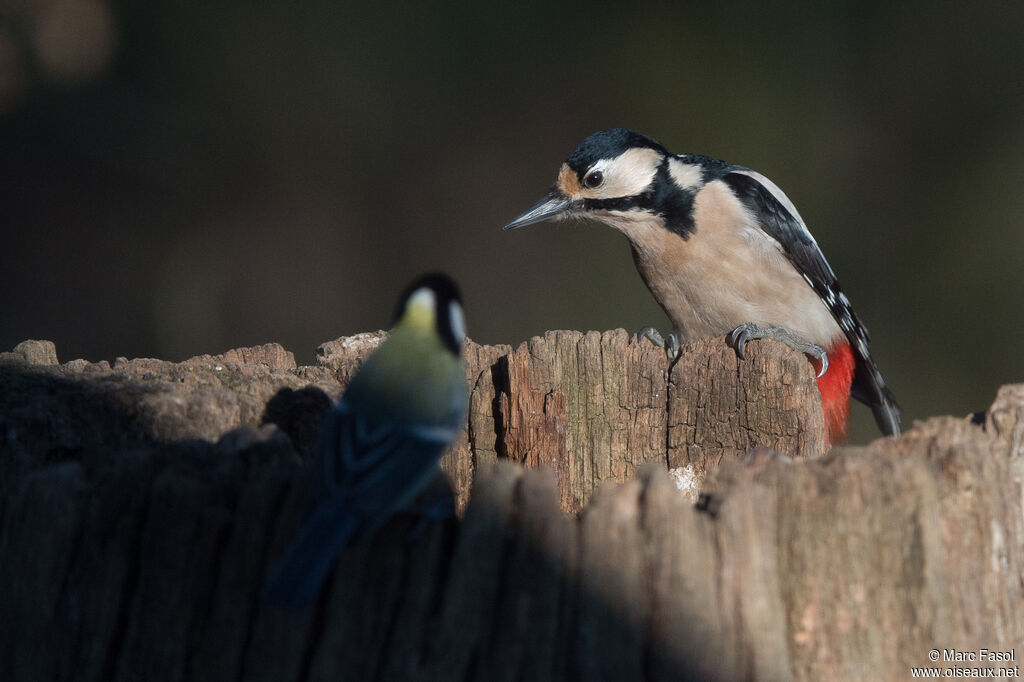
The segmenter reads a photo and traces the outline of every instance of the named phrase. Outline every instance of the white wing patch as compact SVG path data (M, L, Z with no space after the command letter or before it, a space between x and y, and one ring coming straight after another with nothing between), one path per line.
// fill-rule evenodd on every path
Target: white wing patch
M734 173L751 177L760 182L763 187L768 190L771 194L800 224L801 229L817 250L822 262L829 274L835 278L836 273L826 259L813 235L811 235L811 230L807 229L807 225L794 203L787 197L780 187L764 175L749 168L740 168L732 171ZM805 273L803 278L811 285ZM848 306L850 301L844 301Z
M845 334L856 346L859 355L870 363L870 355L867 341L868 335L867 331L854 315L848 297L843 293L832 288L831 284L826 282L824 294L819 294ZM739 169L731 172L747 175L757 181L775 197L798 222L800 228L816 249L829 275L835 281L834 273L796 208L782 190L764 175L748 169ZM879 386L884 386L879 372L873 368L874 379ZM810 277L805 273L801 273L812 289L819 291Z
M795 206L784 192L772 181L762 174L746 168L732 170L733 173L746 175L756 180L768 190L799 222L805 231L807 231L806 225Z
M772 181L761 173L748 169L743 168L731 170L732 173L745 175L754 179L770 192L774 197L797 221L802 231L817 249L829 273L834 277L834 273L813 236L808 229L805 222L793 203L783 191Z

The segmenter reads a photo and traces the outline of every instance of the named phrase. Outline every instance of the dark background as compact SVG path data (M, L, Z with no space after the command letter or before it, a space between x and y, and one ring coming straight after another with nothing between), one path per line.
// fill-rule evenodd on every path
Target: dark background
M546 192L560 163L583 137L601 128L626 125L658 138L674 151L704 153L756 168L775 180L795 201L873 335L875 356L910 419L984 409L1000 384L1022 380L1021 322L1024 183L1024 2L768 3L573 4L456 2L383 7L334 2L283 3L68 0L0 0L0 350L29 337L55 340L61 360L146 356L174 359L277 340L309 363L316 345L334 337L387 326L395 297L410 278L427 268L449 270L464 286L471 335L476 341L517 343L548 329L668 328L667 321L636 275L625 240L608 228L589 225L537 226L506 235L499 227ZM857 409L853 441L876 434L867 410Z

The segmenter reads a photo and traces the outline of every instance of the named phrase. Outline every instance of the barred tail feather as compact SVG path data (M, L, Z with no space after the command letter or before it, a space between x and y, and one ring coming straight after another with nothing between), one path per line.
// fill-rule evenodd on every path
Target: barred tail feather
M884 434L889 435L899 435L901 431L902 410L896 402L895 397L890 389L882 385L881 390L881 400L876 404L872 405L872 409L877 423Z
M872 410L877 424L884 435L900 435L901 431L902 411L897 402L893 393L885 384L877 368L870 357L863 356L857 358L857 367L851 391L852 397L868 405Z

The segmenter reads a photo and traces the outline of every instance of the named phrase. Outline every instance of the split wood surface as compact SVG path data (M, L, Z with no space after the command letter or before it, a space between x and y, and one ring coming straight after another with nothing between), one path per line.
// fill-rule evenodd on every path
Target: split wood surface
M275 344L173 363L148 359L58 363L52 343L24 342L0 362L0 680L729 680L910 679L910 668L930 666L930 650L1024 650L1024 384L1002 388L982 424L944 416L916 425L901 437L822 453L823 422L812 370L805 358L772 341L749 345L743 362L719 339L689 345L671 371L662 351L620 332L552 332L513 348L467 343L467 383L472 395L466 434L443 461L463 514L447 522L398 517L367 544L346 549L315 608L296 614L268 606L257 599L264 572L300 525L306 489L304 471L321 418L381 336L370 333L323 344L314 367L297 367L292 354Z

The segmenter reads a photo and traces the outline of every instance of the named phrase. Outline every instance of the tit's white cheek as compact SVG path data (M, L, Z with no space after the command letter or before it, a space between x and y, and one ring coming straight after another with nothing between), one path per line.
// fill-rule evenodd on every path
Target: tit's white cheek
M414 307L424 309L422 310L433 312L436 307L436 297L434 292L430 288L422 287L412 293L407 300L406 309Z
M457 343L462 343L466 335L466 329L465 320L462 307L455 301L449 302L449 320L452 333Z

